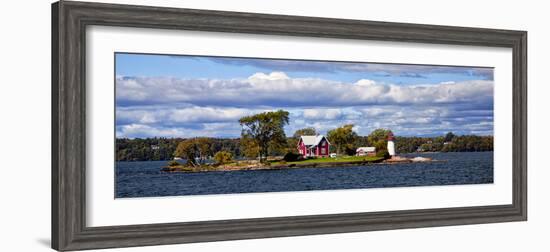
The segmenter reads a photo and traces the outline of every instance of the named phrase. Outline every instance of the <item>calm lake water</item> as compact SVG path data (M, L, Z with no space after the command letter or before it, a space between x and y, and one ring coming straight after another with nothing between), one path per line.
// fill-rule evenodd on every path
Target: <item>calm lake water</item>
M379 164L351 167L315 168L245 171L190 173L166 173L160 172L161 167L166 165L168 161L120 162L116 163L116 198L191 195L268 192L372 188L441 185L472 184L493 183L493 152L461 152L459 153L438 153L408 154L400 155L410 157L421 156L446 161L442 162L416 163L387 165Z

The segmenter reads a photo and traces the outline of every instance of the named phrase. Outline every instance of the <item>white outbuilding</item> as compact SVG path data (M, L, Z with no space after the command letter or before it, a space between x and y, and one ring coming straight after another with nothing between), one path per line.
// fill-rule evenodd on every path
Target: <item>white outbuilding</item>
M376 147L360 147L356 149L356 156L372 156L376 155Z

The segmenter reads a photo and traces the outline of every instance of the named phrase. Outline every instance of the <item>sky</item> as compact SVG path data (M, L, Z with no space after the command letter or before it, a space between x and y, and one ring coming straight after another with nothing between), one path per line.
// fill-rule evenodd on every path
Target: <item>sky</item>
M241 130L238 121L241 117L258 113L282 109L290 112L290 122L285 128L286 135L292 135L299 128L314 127L321 135L334 128L347 124L354 124L354 130L360 135L367 135L376 128L390 129L398 136L436 136L451 132L456 134L493 135L493 100L494 93L493 68L483 67L448 66L295 60L200 56L186 56L116 53L115 83L116 87L116 138L174 137L205 137L239 138Z

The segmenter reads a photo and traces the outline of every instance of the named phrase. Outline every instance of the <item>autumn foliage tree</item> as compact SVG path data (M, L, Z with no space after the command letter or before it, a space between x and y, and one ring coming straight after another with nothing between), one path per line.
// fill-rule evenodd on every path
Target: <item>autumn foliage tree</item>
M239 145L240 151L244 157L252 159L257 158L258 158L259 152L259 147L255 140L250 137L250 136L245 135L240 138L240 139Z
M207 158L207 157L212 155L211 148L212 140L204 137L194 138L185 140L179 143L174 153L174 156L184 158L187 160L187 164L192 166L196 166L203 163Z
M260 162L264 162L267 158L270 148L276 149L279 148L283 148L287 146L286 137L283 127L289 123L289 112L281 110L278 111L266 112L244 117L242 117L239 121L242 128L241 137L243 139L247 139L248 142L247 147L257 148L259 158Z
M230 152L226 151L219 151L214 155L214 159L217 165L218 164L225 164L231 162L232 158L232 154Z

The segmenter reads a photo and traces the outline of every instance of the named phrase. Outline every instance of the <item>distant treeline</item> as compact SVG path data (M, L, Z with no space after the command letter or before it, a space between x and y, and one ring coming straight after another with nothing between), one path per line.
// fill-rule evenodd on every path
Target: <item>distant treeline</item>
M396 150L398 153L421 152L470 152L493 151L493 136L488 136L466 135L457 136L452 133L447 133L447 136L433 137L396 137Z
M144 138L146 139L138 138L134 139L122 138L116 138L116 157L117 161L149 161L172 160L176 149L179 143L185 140L184 138ZM213 143L211 146L213 154L221 150L226 150L232 152L235 157L241 156L239 148L240 139L231 139L211 138Z
M458 136L449 132L445 136L433 137L401 137L397 136L395 142L397 153L426 152L460 152L489 151L493 151L493 136L486 136L466 135ZM184 138L148 138L142 139L138 138L134 139L121 138L116 140L116 159L119 161L147 161L172 160L178 144L185 140ZM209 138L211 144L209 145L210 153L216 153L220 151L229 151L235 158L246 156L246 149L241 149L241 138L230 139L218 138ZM353 143L347 144L345 153L353 156L355 148L365 146L375 146L379 149L385 148L384 143L380 141L380 138L373 138L374 132L368 136L353 136ZM287 146L278 148L273 148L269 150L269 155L283 155L288 152L295 152L298 134L296 134L292 137L287 137ZM341 152L336 150L337 146L334 142L330 140L331 134L328 135L329 139L332 143L331 148L331 152Z

